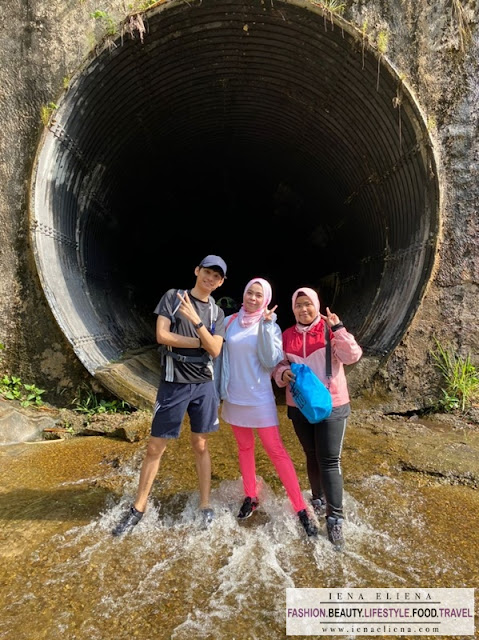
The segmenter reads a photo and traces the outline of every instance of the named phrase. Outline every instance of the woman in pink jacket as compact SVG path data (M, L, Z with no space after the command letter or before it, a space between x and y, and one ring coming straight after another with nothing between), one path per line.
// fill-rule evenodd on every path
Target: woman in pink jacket
M347 419L350 414L350 399L343 365L353 364L361 358L362 350L352 335L345 329L338 316L326 308L326 315L321 314L318 295L313 289L302 287L293 293L292 304L296 324L283 332L283 348L285 359L274 368L273 376L279 387L286 387L287 412L306 456L307 471L312 493L311 503L317 515L326 515L328 538L338 551L343 547L343 482L341 466L341 454ZM331 416L317 424L310 424L295 404L288 384L295 378L289 365L294 362L307 364L331 391L333 408ZM326 376L326 338L328 334L331 347L331 378Z

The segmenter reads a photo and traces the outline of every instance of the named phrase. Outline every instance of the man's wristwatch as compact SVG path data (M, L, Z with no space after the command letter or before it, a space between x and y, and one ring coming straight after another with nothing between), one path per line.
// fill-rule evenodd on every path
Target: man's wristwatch
M194 329L197 330L204 326L203 322L200 321L199 323L194 325Z

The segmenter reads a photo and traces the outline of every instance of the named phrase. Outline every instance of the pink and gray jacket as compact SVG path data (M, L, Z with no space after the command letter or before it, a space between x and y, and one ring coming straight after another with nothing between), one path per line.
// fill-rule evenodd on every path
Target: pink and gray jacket
M321 319L316 325L306 332L300 332L295 325L283 331L283 343L284 359L275 367L272 375L279 387L286 387L286 403L290 406L295 406L288 384L282 380L282 373L290 367L290 363L302 363L308 365L318 377L330 390L332 396L333 408L349 403L349 393L343 365L355 364L362 357L362 350L352 335L340 323L334 331L329 329L331 344L332 376L328 381L326 374L325 320Z

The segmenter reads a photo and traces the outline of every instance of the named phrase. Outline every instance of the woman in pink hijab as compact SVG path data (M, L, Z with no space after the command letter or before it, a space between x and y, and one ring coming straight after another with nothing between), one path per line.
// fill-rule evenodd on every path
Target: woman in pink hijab
M296 323L283 332L284 360L277 365L273 375L279 387L286 387L287 412L306 456L307 471L312 493L311 503L317 516L326 516L327 537L338 551L343 548L343 482L341 464L341 454L347 418L350 414L349 394L343 365L356 363L362 355L362 350L352 335L347 331L337 315L326 308L326 314L321 314L318 293L307 287L301 287L292 295L292 305ZM291 368L292 362L307 364L329 389L332 397L333 410L330 416L318 424L310 424L294 403L289 384L294 378ZM331 373L327 376L328 342L330 346Z
M309 518L292 460L285 448L279 432L279 424L271 377L272 370L283 358L281 331L276 322L275 306L269 310L272 294L270 283L261 278L252 278L245 287L240 312L225 318L226 335L222 355L221 382L222 418L231 425L238 447L239 464L242 476L245 498L237 518L242 520L250 517L259 506L255 462L255 429L284 486L294 510L308 536L317 536L318 530Z

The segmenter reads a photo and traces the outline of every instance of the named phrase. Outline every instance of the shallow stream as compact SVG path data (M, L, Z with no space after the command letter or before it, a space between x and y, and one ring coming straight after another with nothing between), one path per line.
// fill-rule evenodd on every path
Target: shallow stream
M322 533L316 543L306 539L269 461L257 445L257 474L262 478L261 509L243 524L234 518L243 497L234 441L226 424L210 440L213 464L212 502L218 516L209 530L202 530L196 521L197 485L187 429L166 451L146 516L131 534L116 540L109 532L134 495L145 444L132 444L99 436L57 441L0 446L0 638L7 640L194 640L273 640L285 638L285 588L294 587L477 587L479 578L478 533L479 494L474 486L451 484L428 474L403 470L397 443L385 429L366 429L352 422L348 428L343 459L345 480L346 550L338 555ZM280 406L282 436L295 462L304 494L308 498L305 466L301 450Z

